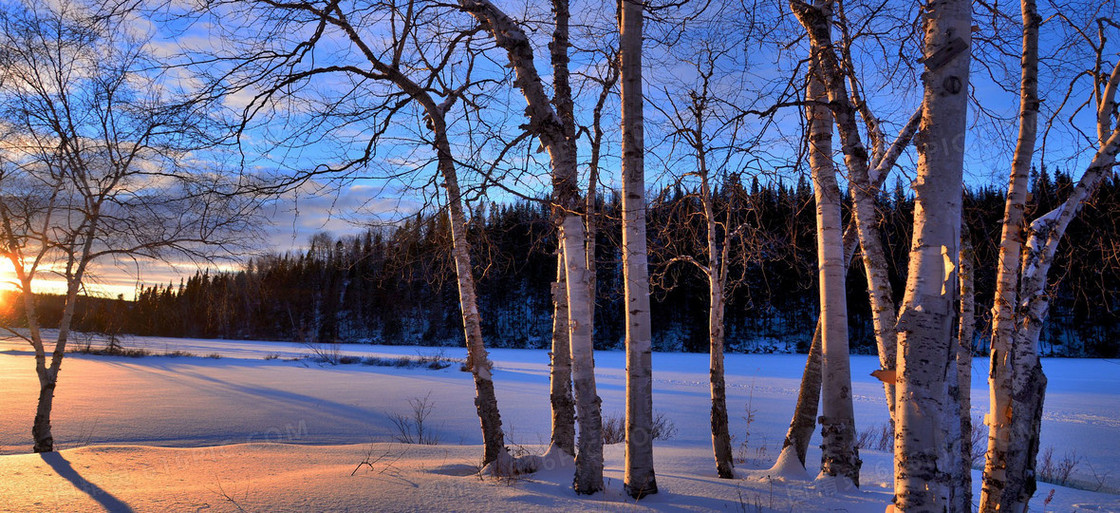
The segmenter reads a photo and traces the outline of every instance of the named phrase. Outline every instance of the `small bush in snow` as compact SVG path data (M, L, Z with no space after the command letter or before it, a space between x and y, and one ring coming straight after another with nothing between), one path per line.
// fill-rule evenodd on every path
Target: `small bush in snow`
M438 436L433 433L427 420L434 408L434 404L430 399L430 392L422 398L418 397L410 399L411 413L406 415L402 414L395 415L390 418L396 428L397 432L394 438L399 442L408 444L437 445L439 441Z
M623 415L611 415L603 418L602 425L603 443L607 445L621 443L625 441L625 421ZM663 441L672 439L677 433L677 429L673 421L661 413L655 413L652 428L652 436L654 440L659 440Z
M79 348L75 353L87 354L101 356L119 356L135 358L143 357L151 355L150 351L140 348L127 348L117 344L110 345L103 349L94 349L87 346Z
M310 342L304 344L311 352L312 360L318 363L326 363L332 365L336 365L340 363L341 353L341 345L338 343L321 344Z
M367 357L360 360L363 365L405 368L415 368L419 367L426 368L433 370L440 370L448 367L457 360L451 358L447 358L442 356L434 357L421 356L417 358L407 357L386 358L376 357Z
M970 465L974 468L981 464L986 453L987 449L988 427L984 425L982 416L972 419L971 427L972 431L971 436L971 444L972 449Z
M1054 447L1047 447L1041 455L1038 474L1041 481L1065 486L1069 481L1072 473L1080 461L1080 459L1075 452L1068 452L1059 460L1054 459Z
M893 452L893 435L889 422L876 425L870 426L860 431L857 435L855 443L857 449L864 450L875 450L885 452Z
M603 418L602 423L603 444L608 445L622 443L625 438L625 432L624 421L621 415L611 415Z

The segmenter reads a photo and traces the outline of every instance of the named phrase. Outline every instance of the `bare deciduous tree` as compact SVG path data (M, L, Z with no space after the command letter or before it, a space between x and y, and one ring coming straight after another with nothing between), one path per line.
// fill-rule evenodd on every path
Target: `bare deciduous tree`
M1117 92L1120 87L1120 61L1110 64L1106 58L1107 30L1116 28L1115 21L1097 19L1097 37L1095 41L1079 26L1074 29L1096 52L1092 70L1088 74L1092 79L1091 98L1082 105L1095 107L1095 152L1084 173L1063 204L1026 224L1024 218L1026 175L1030 169L1037 130L1038 92L1038 30L1042 21L1034 1L1022 0L1021 7L1023 32L1021 62L1019 138L1012 164L999 257L998 280L993 315L990 386L991 394L990 430L980 511L1024 511L1035 490L1035 466L1046 381L1038 353L1039 339L1049 306L1048 275L1056 251L1069 224L1105 177L1111 175L1120 146L1120 119L1116 114Z
M588 289L590 282L588 277L585 226L579 215L578 165L574 124L566 64L568 20L567 2L560 0L554 1L555 29L552 41L554 83L556 98L548 97L534 61L533 47L527 34L517 22L488 0L459 0L459 6L477 20L480 27L489 33L498 47L506 51L509 63L516 75L515 83L526 100L527 132L538 139L549 155L552 171L554 217L558 220L567 292L568 335L572 359L572 376L579 432L577 443L575 487L576 493L591 494L603 489L603 478L601 401L596 392L594 372L591 307L585 302L593 300ZM577 298L586 303L575 304Z
M474 273L467 233L466 195L460 183L449 118L456 105L478 107L470 96L480 83L472 78L473 54L464 50L478 31L467 24L458 27L436 22L457 11L444 6L421 4L411 0L344 5L331 1L276 2L260 0L238 14L261 31L224 59L235 64L218 89L253 92L241 125L248 127L255 117L293 117L304 113L271 110L273 103L282 98L297 102L315 122L307 124L302 136L314 140L336 136L330 132L354 132L349 124L362 123L356 154L346 155L337 162L319 163L313 174L344 176L359 167L372 166L378 149L402 112L415 112L421 135L417 146L427 146L434 154L435 173L442 181L450 227L452 252L470 369L476 390L475 404L484 441L483 463L500 475L532 469L517 467L506 449L492 375L492 367L482 335ZM228 15L246 4L215 2L208 7L215 16ZM340 41L348 45L351 51L320 60L310 57L335 52ZM288 179L296 183L309 177L305 172ZM328 89L345 83L342 93ZM281 139L280 144L293 145L289 139Z
M128 12L111 11L95 3L65 2L53 5L5 4L15 9L0 14L0 139L5 141L0 157L0 249L14 267L24 304L27 332L10 332L27 340L34 349L40 391L33 429L35 452L54 451L50 415L76 307L97 265L182 256L205 261L215 249L231 250L252 237L251 206L223 185L224 174L191 156L209 142L205 105L176 90L146 53L144 39L128 25ZM49 363L36 300L37 285L53 277L65 283L63 310Z
M738 280L732 280L733 256L747 258L744 254L732 255L732 248L740 244L748 226L742 219L737 196L742 196L735 156L746 152L746 142L740 139L743 119L726 90L720 85L722 72L719 65L730 52L725 48L716 48L714 42L705 39L693 59L696 69L696 83L687 85L687 102L674 99L678 91L665 90L664 107L655 105L671 128L671 141L684 147L688 157L683 165L688 171L676 181L677 186L690 177L700 181L695 191L679 199L682 221L661 227L667 232L663 238L669 246L689 246L669 255L666 268L677 262L689 263L702 274L708 285L708 333L710 357L710 412L713 452L719 478L734 478L734 464L729 430L724 371L725 321L726 304ZM699 224L691 222L696 215L702 220ZM721 184L723 188L722 195L717 189ZM688 251L697 245L696 251Z

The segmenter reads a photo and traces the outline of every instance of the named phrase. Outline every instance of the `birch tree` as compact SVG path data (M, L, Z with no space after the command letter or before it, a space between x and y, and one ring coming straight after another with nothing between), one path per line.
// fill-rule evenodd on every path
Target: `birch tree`
M957 268L959 256L963 156L971 39L971 4L963 0L951 0L928 3L923 12L924 48L923 98L922 121L916 141L918 153L918 174L915 184L915 222L906 289L898 322L898 355L895 452L895 509L902 511L942 511L949 507L950 479L956 469L945 467L944 456L946 452L941 433L949 422L959 422L958 417L948 418L946 374L951 367L953 324L956 317Z
M885 394L893 428L895 393L895 306L891 294L887 264L878 227L880 220L875 199L886 177L913 138L920 120L920 109L903 125L895 139L888 145L880 121L863 98L852 48L855 41L840 3L824 2L814 6L800 2L790 2L793 12L806 31L813 46L823 87L821 102L827 101L843 143L841 147L847 169L853 205L853 218L843 237L845 270L859 242L865 272L881 369L872 374L883 380ZM802 464L814 422L816 403L814 399L819 393L820 351L816 349L822 335L823 318L819 320L806 366L799 398L778 465L790 458L786 451L793 451ZM833 7L839 8L840 42L835 44L830 34L831 12ZM862 119L871 144L869 153L856 121Z
M205 261L218 251L238 249L236 235L252 240L252 204L234 195L221 170L191 158L191 152L206 148L210 140L206 106L163 80L146 49L143 35L129 29L130 12L109 10L94 4L63 2L53 5L5 4L12 9L0 14L0 139L6 141L0 155L0 252L13 266L24 307L26 332L5 328L32 346L39 385L38 403L32 429L35 453L55 450L51 419L54 399L78 301L95 292L87 286L100 265L177 256ZM41 328L37 295L40 283L60 278L65 287L61 316L48 363L46 334Z
M961 221L961 241L959 261L959 323L955 352L956 390L950 389L950 399L958 405L959 427L956 431L960 441L957 471L951 485L950 496L950 509L954 511L972 510L972 456L973 452L971 407L972 351L972 342L975 330L975 256L970 233L966 223Z
M814 187L817 227L817 253L819 273L819 295L821 324L822 386L823 391L821 424L823 441L821 473L825 475L845 477L858 486L860 462L855 444L855 428L851 392L851 380L848 362L847 317L843 252L843 231L840 216L841 197L832 162L832 116L827 107L815 104L828 97L819 73L820 65L819 57L814 57L810 67L806 96L810 104L805 107L808 120L809 161ZM814 47L813 54L819 54L820 47Z
M1037 135L1038 101L1038 40L1040 19L1033 0L1024 0L1020 2L1022 19L1022 32L1019 128L1015 152L1012 162L1001 233L993 311L991 353L991 369L989 380L992 413L989 418L989 455L985 463L985 476L981 498L981 511L995 511L1006 483L1004 479L1011 434L1011 391L1013 367L1012 362L1012 333L1014 329L1018 277L1022 252L1023 234L1021 230L1027 194L1029 176Z
M622 101L622 209L623 240L622 244L626 305L626 357L627 361L626 402L626 446L624 487L631 497L638 498L657 493L652 450L653 434L651 340L645 206L643 93L642 88L642 54L643 4L633 0L620 0L619 26L620 42L620 82Z
M557 255L556 281L552 283L553 321L549 373L551 414L550 447L563 452L569 457L574 457L576 453L576 430L575 426L576 414L572 385L572 356L568 333L568 297L566 273L566 264L563 251L559 248Z
M358 84L336 98L321 102L329 107L311 113L303 135L312 139L331 137L332 129L342 133L354 121L331 103L349 104L353 112L376 113L356 121L374 124L366 141L354 143L362 149L335 162L315 167L315 174L344 174L353 169L372 165L374 153L400 113L407 106L415 107L427 135L422 142L434 152L436 173L442 181L450 227L453 258L468 360L476 391L475 403L484 442L482 463L499 475L531 470L516 466L505 447L501 418L494 389L492 367L483 338L467 230L465 202L449 132L448 115L457 104L473 103L468 93L479 84L471 79L472 54L461 49L469 45L475 31L466 28L445 39L420 29L450 11L410 1L344 6L335 1L276 2L261 0L244 13L240 4L215 3L208 7L214 16L229 16L234 8L249 25L256 19L256 38L250 38L239 54L224 57L238 64L217 89L224 94L242 90L255 93L245 110L243 127L255 120L278 114L269 108L281 97L317 106L321 98L299 96L306 90L329 97L334 94L325 88L317 92L313 86L328 88L337 83ZM339 40L353 48L341 60L315 59L316 55L331 53ZM450 61L464 58L460 76L451 71ZM295 182L308 178L302 175L290 179ZM279 116L295 115L284 110ZM234 37L245 37L234 30Z
M990 377L991 411L987 418L990 430L980 507L981 511L1024 511L1035 490L1035 465L1046 380L1038 354L1039 339L1049 304L1048 273L1056 251L1068 225L1103 179L1111 174L1120 145L1120 129L1116 116L1117 90L1120 85L1120 61L1110 65L1105 59L1106 23L1098 19L1098 40L1094 41L1081 31L1082 36L1095 50L1090 104L1095 107L1096 151L1079 181L1065 201L1056 208L1031 221L1024 231L1023 215L1027 174L1030 168L1037 131L1038 91L1038 30L1042 20L1033 1L1023 0L1021 4L1023 33L1019 136L1013 161L1001 239L993 322Z
M735 284L731 279L732 267L732 248L739 242L747 226L736 214L740 207L736 203L738 177L730 169L735 166L735 154L745 150L739 134L743 120L732 103L729 91L723 91L718 82L722 72L716 65L727 56L727 50L713 48L714 42L705 41L701 50L694 56L698 83L687 91L687 103L674 99L678 91L665 90L664 107L655 106L671 126L674 146L678 140L687 150L689 157L683 165L693 169L680 178L695 177L699 182L698 191L682 198L686 228L675 224L664 228L671 231L664 239L680 238L687 239L682 245L693 246L693 239L699 239L701 248L698 255L677 254L669 258L668 265L678 262L690 264L702 274L708 285L708 333L710 361L710 420L713 450L718 477L734 478L734 464L729 430L724 367L725 317L726 305ZM724 184L725 211L717 212L715 187ZM688 220L696 213L691 206L698 200L702 227L696 230Z
M853 201L853 224L859 238L862 260L867 280L878 353L883 376L892 376L895 370L895 336L896 310L891 294L887 263L878 227L879 217L875 198L888 173L914 136L920 119L920 109L911 116L892 143L888 146L879 120L862 97L860 83L854 71L855 65L851 50L852 38L848 32L846 20L841 21L842 36L839 48L833 43L829 28L831 21L831 2L815 7L799 2L791 2L794 12L806 30L820 60L819 64L825 95L834 114L833 118L842 140L841 146L851 185L850 191ZM894 383L892 379L884 379L884 389L892 422L894 414ZM859 119L863 120L872 144L869 154L857 123Z
M506 51L509 63L517 77L515 83L526 99L527 131L537 138L549 155L552 169L553 201L560 227L568 303L568 332L572 358L572 377L579 429L574 487L578 494L591 494L603 489L602 469L601 402L596 393L591 332L592 324L588 276L585 227L579 215L578 173L574 122L570 114L570 89L562 85L554 88L558 96L555 110L535 66L533 49L527 34L511 17L487 0L460 0L458 6L478 20L479 26L490 34L498 47ZM567 84L567 2L558 0L554 4L555 30L552 42L554 84ZM586 303L575 304L576 297Z
M888 372L894 368L893 338L887 335L887 328L894 325L893 304L886 275L886 263L876 226L878 221L874 201L874 192L909 141L917 125L917 115L913 116L890 147L886 147L876 119L864 108L864 118L875 142L874 162L870 162L857 126L857 109L852 104L853 99L862 106L858 93L849 96L845 83L845 76L830 33L831 3L823 3L813 6L799 2L791 2L791 8L809 35L816 74L810 77L809 86L815 95L807 98L807 109L818 108L813 104L826 102L832 113L814 113L809 123L811 145L821 141L831 142L831 127L815 126L813 122L834 121L842 140L842 148L851 181L855 207L855 222L864 256L881 363ZM837 464L842 473L858 483L858 456L854 456L854 448L844 449L855 434L843 433L843 425L854 432L854 422L842 420L851 414L849 406L833 411L840 427L822 426L827 446L831 445L836 452L830 459L849 462ZM835 375L830 385L828 374L828 313L825 293L822 287L821 327L823 366L822 384L842 396L845 390L841 383L846 380ZM839 225L834 227L831 222L823 222L819 227L836 232L827 240L818 239L820 247L831 247L829 257L834 272L844 272L849 257L845 259ZM885 389L888 395L888 407L893 411L891 397L893 380L884 379ZM847 393L850 394L850 373L844 364L839 372L847 375ZM850 54L845 44L842 48L850 69ZM824 151L823 145L810 151L810 157ZM848 75L855 91L858 83L853 75ZM823 169L823 162L810 163L817 170ZM828 188L829 183L819 179L814 183ZM842 335L837 327L831 336L837 338ZM830 443L827 436L830 432L837 438ZM826 464L822 470L835 476ZM826 265L823 252L819 265ZM831 301L842 300L833 294ZM821 419L830 419L828 411ZM845 401L841 396L833 400ZM796 434L792 425L790 434Z
M553 287L554 316L550 374L550 395L552 407L552 444L570 456L575 455L575 409L571 388L571 357L567 329L568 316L566 280L564 276L563 251L558 251L557 280ZM585 200L585 245L589 294L588 317L594 321L595 316L596 282L596 256L598 221L597 205L600 165L604 143L603 110L618 80L617 52L607 48L604 52L607 63L604 74L586 77L599 87L599 94L593 108L591 129L589 134L591 155L588 165L588 182ZM554 67L567 68L566 54L563 59L553 58ZM555 55L563 45L553 44L552 50ZM594 322L591 326L591 338L594 339ZM562 24L557 21L558 33Z

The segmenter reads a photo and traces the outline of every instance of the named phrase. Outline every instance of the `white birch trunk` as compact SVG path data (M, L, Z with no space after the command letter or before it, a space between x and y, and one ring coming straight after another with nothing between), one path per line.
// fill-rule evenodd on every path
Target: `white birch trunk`
M488 357L481 331L481 324L469 245L466 239L466 219L463 209L461 194L442 115L437 119L430 114L439 158L439 167L444 178L452 236L452 254L456 269L456 277L468 356L468 364L474 380L476 392L475 405L480 421L484 442L483 466L497 461L500 473L509 473L508 456L504 443L504 435L491 373L492 363Z
M916 190L914 231L906 290L898 323L898 356L895 453L895 509L904 512L940 512L949 509L949 478L956 469L946 467L946 441L939 439L948 423L947 416L953 409L947 404L946 379L951 362L954 319L956 315L957 267L959 252L964 141L969 73L969 53L971 33L971 4L966 0L947 0L928 3L924 11L925 53L923 80L924 89L922 123L916 140L919 157Z
M789 458L788 452L792 451L804 469L807 451L816 423L816 417L820 400L821 386L821 322L818 320L804 368L794 413L783 444L782 451L778 458L777 465Z
M726 239L721 247L718 237L718 229L707 162L707 153L703 140L703 106L694 103L696 114L693 145L696 152L698 171L701 181L700 200L705 221L708 262L706 267L693 261L707 275L709 286L709 311L708 320L710 371L710 396L711 402L710 419L713 450L718 476L727 479L734 478L734 466L728 422L724 360L726 293L729 268L728 258L731 241ZM730 219L724 226L730 227ZM728 207L729 216L732 207Z
M54 395L69 336L79 290L91 257L93 244L99 225L101 204L95 201L93 194L84 194L85 199L93 204L90 210L86 212L77 235L78 240L85 239L79 248L70 247L73 252L69 253L65 273L67 288L62 315L58 325L58 331L49 366L46 363L45 348L40 334L34 335L40 329L33 304L32 279L21 266L16 267L17 275L24 289L25 305L31 307L27 316L29 324L34 324L32 343L35 351L36 371L40 389L32 430L34 442L33 451L38 453L55 451L50 419L53 408ZM5 217L5 227L14 243L15 237L11 231L10 220ZM13 265L17 259L12 257Z
M486 351L481 332L481 324L469 247L465 239L466 227L457 181L448 180L445 173L445 186L448 191L448 208L450 216L453 248L452 252L456 267L456 275L470 370L474 379L476 391L475 406L480 419L484 442L483 465L497 460L506 454L503 431L491 374L492 364Z
M575 455L575 408L571 383L572 373L572 363L568 333L569 317L565 273L564 256L562 249L558 252L557 267L557 280L552 285L552 296L554 308L552 346L550 354L550 399L552 416L551 431L551 444L571 457Z
M641 68L643 5L633 0L621 0L620 26L620 77L622 104L622 193L623 259L626 303L626 333L625 337L627 368L626 397L626 444L624 488L631 497L638 498L657 493L653 463L651 338L645 210L643 97Z
M865 119L876 142L876 153L872 167L857 124L857 111L845 86L845 77L830 35L830 16L826 3L813 6L794 0L790 5L809 36L818 60L817 64L824 87L824 95L829 102L842 142L842 147L852 186L853 212L861 246L876 339L881 368L889 373L895 370L896 350L896 314L889 281L887 263L878 228L879 220L875 200L876 192L890 169L911 139L920 119L920 111L911 117L889 148L883 148L882 137L866 105L862 104ZM892 424L894 413L894 383L884 379L884 390Z
M972 458L971 375L972 352L971 348L975 325L974 252L967 226L962 221L962 232L959 273L960 299L960 313L956 356L957 389L959 404L960 459L958 472L954 475L951 493L953 499L950 505L950 511L969 511L972 507L972 479L971 468Z
M569 208L568 216L575 213L569 209L579 200L574 187L570 182L574 180L575 170L575 135L574 108L569 80L569 21L570 15L567 0L553 0L554 28L552 41L549 46L553 75L553 104L560 122L559 147L551 152L565 162L571 161L572 170L565 170L563 186L556 188L555 198ZM558 392L553 398L554 433L562 437L562 449L571 454L575 454L572 444L574 433L574 406L571 393L571 366L570 343L566 323L562 330L554 330L554 349L567 343L570 347L557 352L553 362L559 361L559 366L554 367L552 390ZM557 322L570 317L565 279L559 289L564 295L554 295ZM590 292L587 317L593 320L588 325L589 332L593 332L594 307L594 271L588 268L587 279ZM558 277L566 274L566 270L558 268ZM593 265L593 258L585 260L589 266ZM589 333L588 338L593 339L593 335Z
M1100 131L1106 136L1088 168L1069 197L1062 205L1031 223L1020 274L1019 292L1012 345L1012 357L1015 367L1011 387L1010 441L1007 452L1005 487L999 499L998 511L1026 511L1028 502L1035 491L1035 467L1046 381L1038 355L1039 337L1048 311L1049 299L1047 293L1048 273L1058 246L1069 224L1096 188L1116 163L1116 156L1120 148L1120 128L1112 128L1112 132ZM1120 62L1111 75L1108 91L1101 108L1108 118L1106 128L1112 126L1112 110L1115 105L1116 86L1120 83Z
M794 413L783 444L782 452L778 458L778 463L788 459L787 451L793 451L793 455L797 458L803 468L805 467L805 458L812 434L815 428L821 390L821 335L822 321L819 315L803 372ZM845 275L853 257L858 239L855 228L850 225L843 234Z
M725 301L723 284L714 276L709 279L710 289L709 297L710 301L709 318L711 415L710 415L713 449L718 477L727 479L734 478L734 465L728 423L728 414L726 400L726 387L724 373L724 323Z
M1020 89L1019 130L1008 186L998 259L996 290L994 296L989 383L991 411L987 417L989 437L979 511L989 513L997 511L1008 477L1008 453L1011 436L1012 407L1011 402L1013 377L1019 366L1013 359L1013 351L1018 285L1023 238L1023 219L1030 171L1037 134L1038 101L1038 33L1040 20L1033 0L1021 0L1022 23L1021 82Z
M561 230L567 278L567 291L569 299L569 337L571 342L572 374L579 427L574 483L574 490L580 494L592 494L603 489L603 457L601 423L601 399L597 396L594 370L593 347L590 335L591 327L587 305L589 304L584 246L585 238L583 221L577 216L568 216L564 220Z
M1100 75L1094 79L1099 149L1068 199L1056 209L1033 221L1030 226L1021 264L1018 269L1018 283L1013 283L1013 272L1006 285L1001 280L999 284L1012 290L1018 285L1018 296L1010 296L1012 311L1007 332L1010 338L997 348L994 333L992 362L993 380L992 412L989 421L992 426L985 470L985 487L981 502L981 511L1026 511L1028 502L1036 490L1035 465L1046 380L1039 361L1038 340L1048 310L1048 272L1057 248L1068 226L1103 178L1111 173L1120 144L1120 129L1115 124L1116 95L1120 80L1120 62L1107 77ZM1037 72L1037 26L1040 22L1033 3L1023 1L1024 36L1024 91L1034 90ZM1032 106L1025 91L1023 111L1037 110L1037 99ZM1097 69L1101 67L1103 43L1097 54ZM997 303L996 313L1002 315L1002 303ZM997 296L997 301L1007 301L1009 296ZM1026 126L1027 115L1022 113Z
M855 444L855 428L852 402L847 323L843 229L840 213L841 195L836 179L831 157L832 143L832 117L827 107L811 105L806 108L809 126L809 158L816 203L817 239L817 253L819 269L819 292L822 341L822 415L820 419L823 440L821 472L825 475L845 477L858 487L860 462ZM815 63L810 69L806 99L821 102L827 94L818 74L820 67Z

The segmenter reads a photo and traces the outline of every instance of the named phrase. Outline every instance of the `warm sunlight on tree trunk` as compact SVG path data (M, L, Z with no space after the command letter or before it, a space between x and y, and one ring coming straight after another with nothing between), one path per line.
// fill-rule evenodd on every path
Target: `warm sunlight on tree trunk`
M959 416L948 418L951 408L947 407L946 376L955 349L950 346L956 334L952 332L957 314L957 267L959 256L964 141L971 41L971 4L964 0L933 1L927 6L924 20L925 42L925 71L922 76L924 87L922 122L916 141L919 157L915 193L914 231L906 289L898 322L898 355L895 454L895 509L904 512L944 511L949 505L949 480L957 469L945 467L946 446L937 434L950 422L959 423Z

